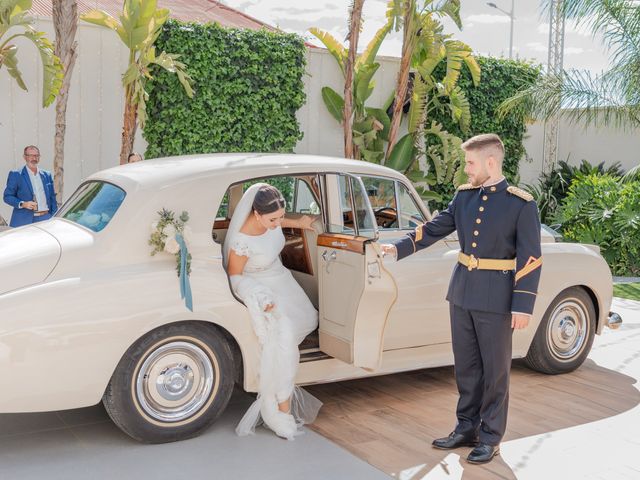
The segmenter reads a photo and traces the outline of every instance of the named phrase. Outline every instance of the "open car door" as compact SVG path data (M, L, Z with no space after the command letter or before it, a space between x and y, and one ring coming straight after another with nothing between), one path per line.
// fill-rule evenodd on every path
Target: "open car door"
M384 335L389 312L397 297L397 289L395 280L382 263L382 253L377 242L378 230L374 215L361 179L355 175L343 174L327 174L324 181L328 232L318 236L319 310L319 344L322 351L345 362L369 369L375 369L380 366Z

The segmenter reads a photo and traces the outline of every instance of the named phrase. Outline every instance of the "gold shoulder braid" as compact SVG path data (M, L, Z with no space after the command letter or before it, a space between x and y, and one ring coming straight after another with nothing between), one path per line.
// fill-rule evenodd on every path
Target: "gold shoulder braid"
M457 190L467 190L479 188L479 186L474 186L474 185L470 183L465 183L467 184L463 184L458 187Z
M533 200L533 196L527 192L517 187L512 186L508 186L507 191L511 194L521 198L526 201L531 201Z

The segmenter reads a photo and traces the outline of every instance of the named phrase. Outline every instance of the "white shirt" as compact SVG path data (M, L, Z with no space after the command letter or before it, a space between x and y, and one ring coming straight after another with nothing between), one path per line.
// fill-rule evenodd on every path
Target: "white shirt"
M47 211L49 210L44 187L40 173L38 168L34 174L28 167L27 169L34 193L36 203L37 202L38 206L36 211Z

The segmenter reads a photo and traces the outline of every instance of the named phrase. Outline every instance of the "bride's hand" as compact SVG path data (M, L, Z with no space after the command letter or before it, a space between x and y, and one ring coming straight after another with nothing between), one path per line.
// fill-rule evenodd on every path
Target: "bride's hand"
M312 224L315 220L315 218L307 215L303 215L299 220L299 228L305 229L309 229L309 230L313 229Z
M264 308L264 312L270 312L274 309L275 305L272 303L268 303Z

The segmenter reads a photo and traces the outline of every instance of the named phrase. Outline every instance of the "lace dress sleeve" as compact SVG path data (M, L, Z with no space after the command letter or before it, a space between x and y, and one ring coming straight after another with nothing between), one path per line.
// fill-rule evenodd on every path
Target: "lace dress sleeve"
M233 250L238 256L242 256L249 257L251 252L249 246L245 240L241 239L235 239L231 245L231 250Z

